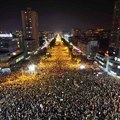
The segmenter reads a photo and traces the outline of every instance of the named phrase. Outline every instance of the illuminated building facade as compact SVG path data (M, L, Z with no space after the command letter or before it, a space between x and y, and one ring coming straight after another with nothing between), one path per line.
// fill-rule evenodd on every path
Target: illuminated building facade
M18 64L19 63L23 61L25 57L24 51L23 51L21 46L22 42L22 39L18 38L13 38L12 34L0 34L0 72L5 72L10 71L14 68L12 67L16 67Z
M36 51L39 46L39 25L38 18L38 14L37 12L32 10L31 8L27 8L26 10L21 11L22 19L23 32L23 36L25 41L25 46L27 54L31 54Z
M10 52L15 50L18 49L22 49L21 43L22 45L22 39L20 38L13 38L12 34L0 34L0 51L6 51Z
M116 76L120 78L120 58L116 57L109 56L108 53L109 52L104 53L98 52L95 57L96 62L97 64L96 65L101 68L101 69L105 71L109 74L116 77Z
M23 51L18 49L19 50L17 50L10 52L4 52L6 51L2 52L4 51L0 52L0 72L5 72L9 71L9 72L15 68L16 67L20 65L21 67L20 63L21 65L21 62L23 62L25 58L25 55Z
M23 36L23 35L22 31L16 31L15 35L17 36L15 37L22 38Z

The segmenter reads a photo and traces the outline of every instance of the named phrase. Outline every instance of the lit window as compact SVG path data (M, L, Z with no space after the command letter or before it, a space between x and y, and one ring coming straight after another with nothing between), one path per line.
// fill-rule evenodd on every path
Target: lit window
M119 63L120 62L120 58L118 58Z
M118 66L118 69L120 69L120 66Z

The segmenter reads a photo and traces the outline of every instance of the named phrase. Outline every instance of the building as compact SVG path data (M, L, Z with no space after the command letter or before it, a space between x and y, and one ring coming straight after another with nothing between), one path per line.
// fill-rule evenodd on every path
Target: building
M109 47L109 44L111 35L111 31L109 30L105 30L98 32L99 33L95 32L97 33L96 36L99 42L99 50L101 51L105 51L103 52L108 51Z
M77 42L80 40L81 34L81 30L77 28L76 29L72 29L72 41L71 42L75 45L77 46Z
M28 9L21 11L22 19L23 33L23 37L25 42L25 46L27 54L31 54L35 52L39 47L39 26L38 17L38 13L30 8L26 8Z
M23 34L22 31L18 30L17 30L15 34L15 36L19 38L23 38Z
M13 37L11 33L9 34L4 33L0 34L0 73L1 71L4 72L10 71L15 67L17 67L18 63L22 62L24 60L25 56L24 52L22 48L22 42L21 40L23 39L17 38L13 38Z
M96 62L98 66L108 73L110 75L120 78L120 0L117 0L115 3L113 18L112 30L110 43L109 46L109 51L107 51L104 53L97 53L95 57Z
M6 51L10 52L13 51L17 49L22 49L22 39L20 38L14 38L11 33L9 34L3 33L1 34L0 35L0 51Z
M115 55L120 56L120 0L117 0L115 3L113 17L112 31L110 44L110 48L114 49L113 50L113 52L117 52L117 54Z
M72 35L75 37L80 37L81 35L81 30L76 28L77 29L72 29Z
M95 29L89 29L84 32L85 37L90 37L95 35Z
M21 66L21 64L24 60L25 59L25 55L23 51L18 49L19 50L16 50L12 52L0 51L0 72L5 72L10 71L8 72L12 71L15 67Z
M103 70L105 71L110 75L120 78L120 58L112 56L109 56L108 52L104 53L102 52L98 52L95 57L95 61L96 61L95 65L98 67L99 67Z
M96 63L95 61L97 67L99 67L104 70L106 71L107 65L108 57L106 57L104 52L102 51L100 51L96 53L95 59Z
M99 67L106 71L108 74L119 77L120 79L120 0L117 0L115 3L114 10L113 19L112 30L111 35L111 39L109 45L109 51L107 51L107 52L103 54L99 53L96 54L95 59ZM106 36L107 35L103 36L106 37Z
M93 39L94 40L84 41L79 41L78 43L78 47L81 51L83 55L84 55L88 58L86 59L94 59L95 56L98 51L99 45L98 46L98 41L97 41Z

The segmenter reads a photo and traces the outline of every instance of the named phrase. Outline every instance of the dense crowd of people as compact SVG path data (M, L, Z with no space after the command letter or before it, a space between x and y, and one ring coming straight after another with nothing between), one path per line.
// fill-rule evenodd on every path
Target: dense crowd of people
M34 78L29 77L29 79L24 81L18 79L17 81L10 83L0 83L0 120L120 120L120 84L119 80L109 76L105 73L99 75L93 70L88 68L82 70L74 68L70 69L73 64L69 57L65 51L63 46L59 48L55 46L51 51L51 57L42 61L43 69L41 69L41 73L37 73ZM60 52L59 54L56 52Z

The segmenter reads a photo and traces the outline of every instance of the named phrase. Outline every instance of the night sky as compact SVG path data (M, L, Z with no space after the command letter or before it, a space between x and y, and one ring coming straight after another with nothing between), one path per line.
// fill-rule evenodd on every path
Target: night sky
M112 22L113 10L115 0L68 0L30 0L32 1L27 0L21 1L23 0L11 0L7 1L5 0L1 0L0 5L0 31L11 31L18 30L22 29L21 20L21 15L20 11L26 7L31 7L39 13L39 17L40 31L66 31L71 31L72 28L79 28L83 30L90 29L90 28L103 27L106 29L110 29L111 27Z

